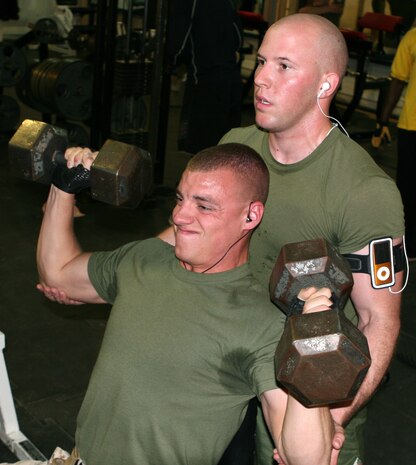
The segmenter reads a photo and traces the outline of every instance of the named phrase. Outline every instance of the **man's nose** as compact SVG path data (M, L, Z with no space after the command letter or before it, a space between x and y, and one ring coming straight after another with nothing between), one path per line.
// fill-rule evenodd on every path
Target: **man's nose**
M183 203L180 205L176 205L173 211L172 216L172 217L174 224L181 225L190 224L192 221L192 217L191 212L189 206L185 204L187 203Z
M257 66L255 73L254 80L254 84L258 87L268 87L270 84L270 80L269 73L268 69L264 66Z

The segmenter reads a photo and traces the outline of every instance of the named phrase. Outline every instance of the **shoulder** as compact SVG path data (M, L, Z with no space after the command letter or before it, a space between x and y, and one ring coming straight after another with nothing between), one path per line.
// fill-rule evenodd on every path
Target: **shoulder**
M331 162L328 166L333 170L337 170L343 173L343 177L348 176L359 183L364 179L368 180L373 177L377 177L384 180L389 183L393 181L382 168L378 165L367 151L355 141L339 131L333 143L331 143ZM342 181L341 178L336 181Z
M350 197L355 199L358 203L371 200L379 203L387 197L397 202L399 207L401 204L400 199L395 181L379 166L367 151L356 142L340 133L330 148L331 152L329 162L327 161L326 171L324 175L327 183L326 187L334 192L334 198L339 197L344 205L346 201L345 193L350 192Z
M163 260L168 257L172 257L174 254L174 248L173 246L158 238L151 238L133 243L131 247L127 247L130 255L134 256L135 258L140 257L141 259L152 260L156 261Z
M400 42L398 47L392 64L391 71L392 76L402 80L407 80L408 76L407 75L409 71L408 69L411 65L415 58L416 52L416 28L413 28L406 33Z
M152 238L141 241L136 241L128 243L112 251L108 251L94 252L91 256L90 262L95 263L99 262L110 261L118 264L126 260L131 260L139 257L143 259L148 258L159 258L173 253L173 247L160 239L156 238Z
M403 37L401 43L407 43L405 42L414 43L416 42L416 27L414 27L408 31Z

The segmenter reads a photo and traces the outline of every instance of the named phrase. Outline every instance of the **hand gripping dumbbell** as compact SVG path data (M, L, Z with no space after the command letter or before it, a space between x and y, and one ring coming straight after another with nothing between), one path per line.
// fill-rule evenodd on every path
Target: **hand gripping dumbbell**
M270 299L285 312L288 318L282 337L277 347L275 357L276 378L296 399L306 406L315 406L346 402L353 399L366 375L371 362L367 341L364 335L348 320L343 311L353 285L353 279L348 263L326 239L317 239L308 241L287 244L282 248L270 278ZM297 295L305 287L329 288L332 293L333 307L329 310L302 314L303 306Z
M149 153L135 146L114 140L108 139L101 148L91 167L90 178L91 195L95 199L113 205L135 208L150 191L152 184L152 161ZM17 176L24 179L45 184L50 184L56 167L60 164L66 164L64 153L68 145L66 131L43 122L26 119L20 126L10 140L8 146L9 161L12 172Z

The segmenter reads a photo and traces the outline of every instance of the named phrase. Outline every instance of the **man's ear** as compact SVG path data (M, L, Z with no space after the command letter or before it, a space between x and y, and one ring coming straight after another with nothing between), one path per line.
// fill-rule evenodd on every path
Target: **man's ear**
M321 87L320 92L325 92L325 96L327 97L336 93L340 80L339 76L335 73L329 73L325 75L325 79Z
M262 202L258 201L253 201L255 202L251 202L250 207L247 213L247 215L245 219L245 230L249 230L253 229L258 226L259 222L260 223L263 216L264 210L264 206Z

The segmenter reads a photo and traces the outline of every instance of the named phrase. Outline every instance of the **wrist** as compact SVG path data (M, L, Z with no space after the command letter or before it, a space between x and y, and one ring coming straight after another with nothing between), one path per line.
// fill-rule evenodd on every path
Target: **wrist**
M69 203L75 203L75 194L66 192L55 185L51 183L50 190L50 196L54 199L58 199L62 201L65 201Z
M52 184L62 191L69 194L76 194L90 187L90 170L86 168L81 164L73 168L69 168L65 165L57 165L53 173Z

